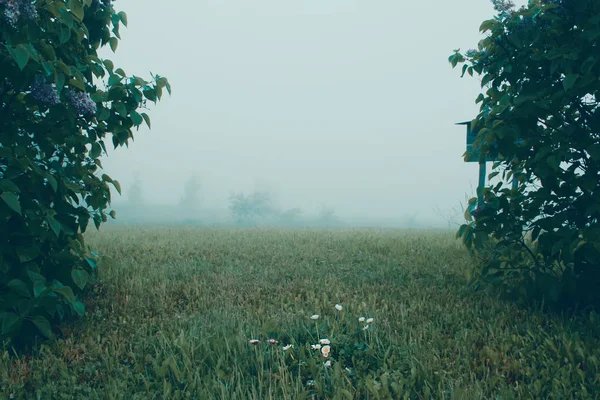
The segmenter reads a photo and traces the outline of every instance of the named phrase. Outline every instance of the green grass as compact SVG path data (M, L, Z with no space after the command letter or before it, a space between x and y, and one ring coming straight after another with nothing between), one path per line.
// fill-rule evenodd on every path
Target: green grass
M358 399L485 399L594 398L600 391L600 329L594 313L571 318L522 309L487 292L473 292L465 286L464 274L472 262L450 232L354 230L256 230L110 227L88 235L88 242L102 258L95 298L88 299L88 318L65 328L56 340L42 345L32 356L14 356L7 350L0 352L0 397L56 399L293 399L297 398ZM325 358L310 346L325 337L331 339L331 368L324 365ZM358 320L360 316L375 318L366 331ZM265 343L268 337L280 341L276 346ZM259 345L248 344L254 338L263 340ZM291 350L282 351L285 344L295 344ZM342 312L333 308L337 302L343 305ZM316 322L309 318L314 313L321 315Z

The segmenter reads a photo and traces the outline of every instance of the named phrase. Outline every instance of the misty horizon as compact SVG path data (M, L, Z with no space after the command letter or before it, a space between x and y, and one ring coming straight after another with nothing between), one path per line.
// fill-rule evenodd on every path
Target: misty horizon
M280 209L300 208L312 214L324 206L332 208L342 218L398 219L412 214L424 221L447 223L437 212L450 213L475 194L478 170L476 163L464 163L465 127L454 123L471 119L479 112L474 100L480 92L479 79L461 76L447 61L454 48L474 48L482 37L477 30L482 21L494 17L493 5L488 0L469 0L460 4L441 2L400 4L390 1L372 3L338 0L321 3L261 1L248 4L241 2L179 2L178 6L134 0L115 4L115 9L127 12L129 22L116 53L103 49L102 57L111 59L129 75L148 77L150 72L168 77L173 89L172 97L165 95L157 107L150 106L152 129L134 130L135 140L128 148L111 149L103 161L105 172L122 184L123 196L113 192L113 209L127 204L128 190L138 175L146 204L176 206L188 178L195 174L201 185L202 208L227 210L230 194L269 191Z

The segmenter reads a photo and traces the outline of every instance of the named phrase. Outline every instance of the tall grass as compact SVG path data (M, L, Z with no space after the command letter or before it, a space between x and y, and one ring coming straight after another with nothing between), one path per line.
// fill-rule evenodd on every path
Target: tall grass
M88 303L88 318L65 328L56 340L43 345L32 356L13 355L9 348L0 353L0 398L115 399L401 399L484 399L595 398L600 392L600 329L595 314L574 317L546 315L538 311L521 309L489 293L470 291L465 285L464 273L472 262L451 233L424 231L358 230L207 229L174 227L113 227L88 235L88 242L101 257L100 282ZM311 348L325 337L331 341L331 355L325 358L320 350ZM373 318L367 329L359 317Z

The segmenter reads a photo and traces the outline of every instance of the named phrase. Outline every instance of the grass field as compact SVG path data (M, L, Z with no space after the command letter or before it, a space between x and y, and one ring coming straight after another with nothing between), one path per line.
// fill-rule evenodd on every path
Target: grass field
M102 258L95 298L88 299L88 318L66 328L56 340L43 345L33 356L15 356L0 351L0 398L81 399L367 399L575 399L600 397L600 329L596 314L589 313L574 317L549 315L539 311L524 309L484 292L474 293L465 286L464 274L472 262L451 233L430 231L225 229L110 227L88 235L88 242ZM329 339L331 352L326 359L321 350L310 348L322 339ZM358 317L373 318L367 329ZM262 342L250 345L253 338Z

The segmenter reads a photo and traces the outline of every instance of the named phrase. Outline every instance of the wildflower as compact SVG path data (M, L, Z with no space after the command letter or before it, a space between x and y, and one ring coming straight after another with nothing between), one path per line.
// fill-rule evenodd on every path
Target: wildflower
M327 358L329 357L331 351L331 347L328 345L321 347L321 352L324 357Z
M312 320L317 320L319 319L319 315L317 314L315 314L310 317Z
M283 351L286 351L294 347L293 344L289 344L285 346L283 346Z
M368 323L367 325L366 325L363 327L363 331L368 329L369 327Z
M314 385L314 380L309 380L308 382L307 380L307 385L310 386Z
M60 102L59 98L52 84L46 82L45 78L41 74L37 74L35 77L31 85L31 93L32 97L41 102L50 105L55 105Z
M326 338L324 338L320 340L320 344L325 345L326 345L330 344L330 340Z
M331 360L329 360L326 362L325 363L324 365L327 367L330 367L331 365Z
M267 343L274 345L280 343L277 340L273 339L269 339L268 338Z
M365 321L365 317L359 317L358 321L360 322L364 322Z
M84 114L91 115L95 114L96 110L96 104L90 97L88 93L76 92L71 90L67 95L68 98L71 104L79 114Z
M368 324L372 323L374 319L373 318L369 318L366 320L367 324Z
M250 341L249 339L249 344L255 345L261 342L259 341L261 340L255 339L251 339Z
M321 344L317 344L315 345L311 345L311 347L313 350L317 350L321 349Z
M343 308L341 304L336 304L335 306L336 310L341 311L342 311Z

